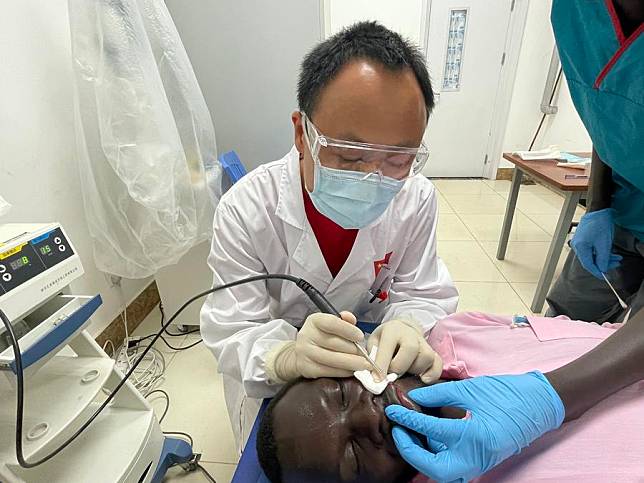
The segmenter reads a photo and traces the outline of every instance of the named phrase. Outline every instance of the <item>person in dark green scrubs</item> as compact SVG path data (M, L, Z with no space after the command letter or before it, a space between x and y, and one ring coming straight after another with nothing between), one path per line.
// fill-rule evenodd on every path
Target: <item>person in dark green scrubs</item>
M547 298L549 309L547 315L566 315L574 319L599 322L623 320L628 310L635 313L644 306L644 41L642 22L644 2L629 0L594 0L555 7L552 18L562 64L570 89L573 101L593 141L589 204L587 212L581 219L571 242L572 249L562 273ZM629 308L622 308L604 277L608 279Z
M470 417L458 420L440 419L395 405L386 407L386 415L398 425L393 428L394 441L402 457L419 471L437 481L471 480L489 470L548 432L579 416L605 398L621 389L644 379L644 312L643 308L644 247L644 0L553 0L552 23L563 68L575 106L593 141L592 200L587 214L582 218L572 242L574 252L568 260L563 275L550 294L551 310L591 321L618 320L625 315L602 277L608 277L632 307L630 320L584 356L545 374L538 371L523 374L480 377L413 390L407 395L423 407L450 406L468 410Z

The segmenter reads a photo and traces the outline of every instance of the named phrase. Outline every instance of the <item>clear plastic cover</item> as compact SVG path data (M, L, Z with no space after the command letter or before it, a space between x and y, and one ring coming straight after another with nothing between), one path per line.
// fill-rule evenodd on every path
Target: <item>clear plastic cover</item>
M69 0L69 7L74 77L78 162L87 220L94 243L94 254L98 268L106 272L129 278L141 278L152 275L161 267L175 263L194 245L210 237L213 208L221 195L221 168L217 160L214 128L202 94L180 38L163 0Z
M0 217L3 216L8 213L11 208L11 204L9 204L1 195L0 197Z

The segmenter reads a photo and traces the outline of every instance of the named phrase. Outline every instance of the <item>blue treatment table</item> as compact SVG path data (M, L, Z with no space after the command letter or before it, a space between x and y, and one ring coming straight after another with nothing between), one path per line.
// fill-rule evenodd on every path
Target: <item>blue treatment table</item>
M261 419L270 399L265 399L260 408L243 452L232 480L232 483L270 483L270 480L266 477L259 464L256 448L257 433ZM358 322L357 325L366 335L371 334L378 324L363 322Z

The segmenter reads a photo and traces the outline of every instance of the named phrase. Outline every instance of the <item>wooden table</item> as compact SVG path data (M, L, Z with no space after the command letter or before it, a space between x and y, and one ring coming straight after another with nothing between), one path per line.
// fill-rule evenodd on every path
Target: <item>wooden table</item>
M589 178L566 179L566 175L583 175L584 171L579 169L562 167L557 166L558 161L554 159L526 161L511 153L504 153L503 157L515 165L510 192L508 197L502 230L497 253L497 259L504 260L520 187L524 172L534 179L553 188L564 196L564 201L557 224L531 305L531 310L537 313L541 312L567 235L569 231L576 208L582 196L588 192ZM590 157L590 153L574 153L582 157Z

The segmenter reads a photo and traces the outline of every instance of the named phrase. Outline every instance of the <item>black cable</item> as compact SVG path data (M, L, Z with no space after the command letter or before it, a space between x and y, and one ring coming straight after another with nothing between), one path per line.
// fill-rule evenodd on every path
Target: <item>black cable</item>
M339 312L334 308L321 292L303 279L289 275L281 274L265 274L250 277L214 287L195 295L183 304L153 337L152 341L144 350L141 356L131 367L105 400L83 425L79 428L64 442L57 448L53 450L47 455L34 462L27 462L24 457L22 445L22 434L24 410L24 375L22 361L22 355L20 351L18 342L8 317L0 308L0 316L9 334L14 352L16 370L17 386L16 431L16 455L21 468L33 468L49 460L58 454L86 430L89 426L111 402L116 395L124 385L164 331L185 308L198 299L217 291L248 283L272 279L290 281L296 284L322 312L340 316Z
M161 337L162 340L167 347L173 350L177 351L181 351L189 349L203 342L203 339L199 339L199 340L187 346L183 347L175 347L170 344L165 338Z
M187 335L194 333L200 332L199 328L184 332L172 333L167 329L164 330L165 334L169 336L177 337ZM165 318L165 314L162 301L160 301L158 306L161 316L160 325L163 326Z
M215 479L201 464L197 463L197 467L201 470L209 481L213 483L217 483Z
M168 348L176 351L180 351L189 349L203 342L202 338L188 346L184 347L178 347L172 346L162 335L160 338ZM155 336L157 334L150 334L139 339L131 340L131 343L138 344L142 342Z
M174 431L164 431L163 434L166 435L180 435L185 437L188 438L191 447L193 447L194 443L193 439L190 434L184 432Z
M157 389L148 393L145 397L146 399L152 395L156 393L160 393L164 395L165 395L166 401L166 405L164 411L162 415L159 419L159 423L162 423L169 409L170 405L170 398L167 392L163 390L159 389Z
M12 326L8 318L2 309L0 309L0 316L10 337L15 359L15 365L17 377L17 391L16 414L16 426L15 441L17 458L22 467L25 462L23 457L22 438L24 407L24 376L22 362L22 357L18 341L16 337Z
M533 138L531 142L528 150L531 151L533 147L540 132L547 115L546 113L543 113L541 120L538 126ZM551 105L555 95L559 83L562 75L562 69L560 66L553 88L549 101L549 105Z

